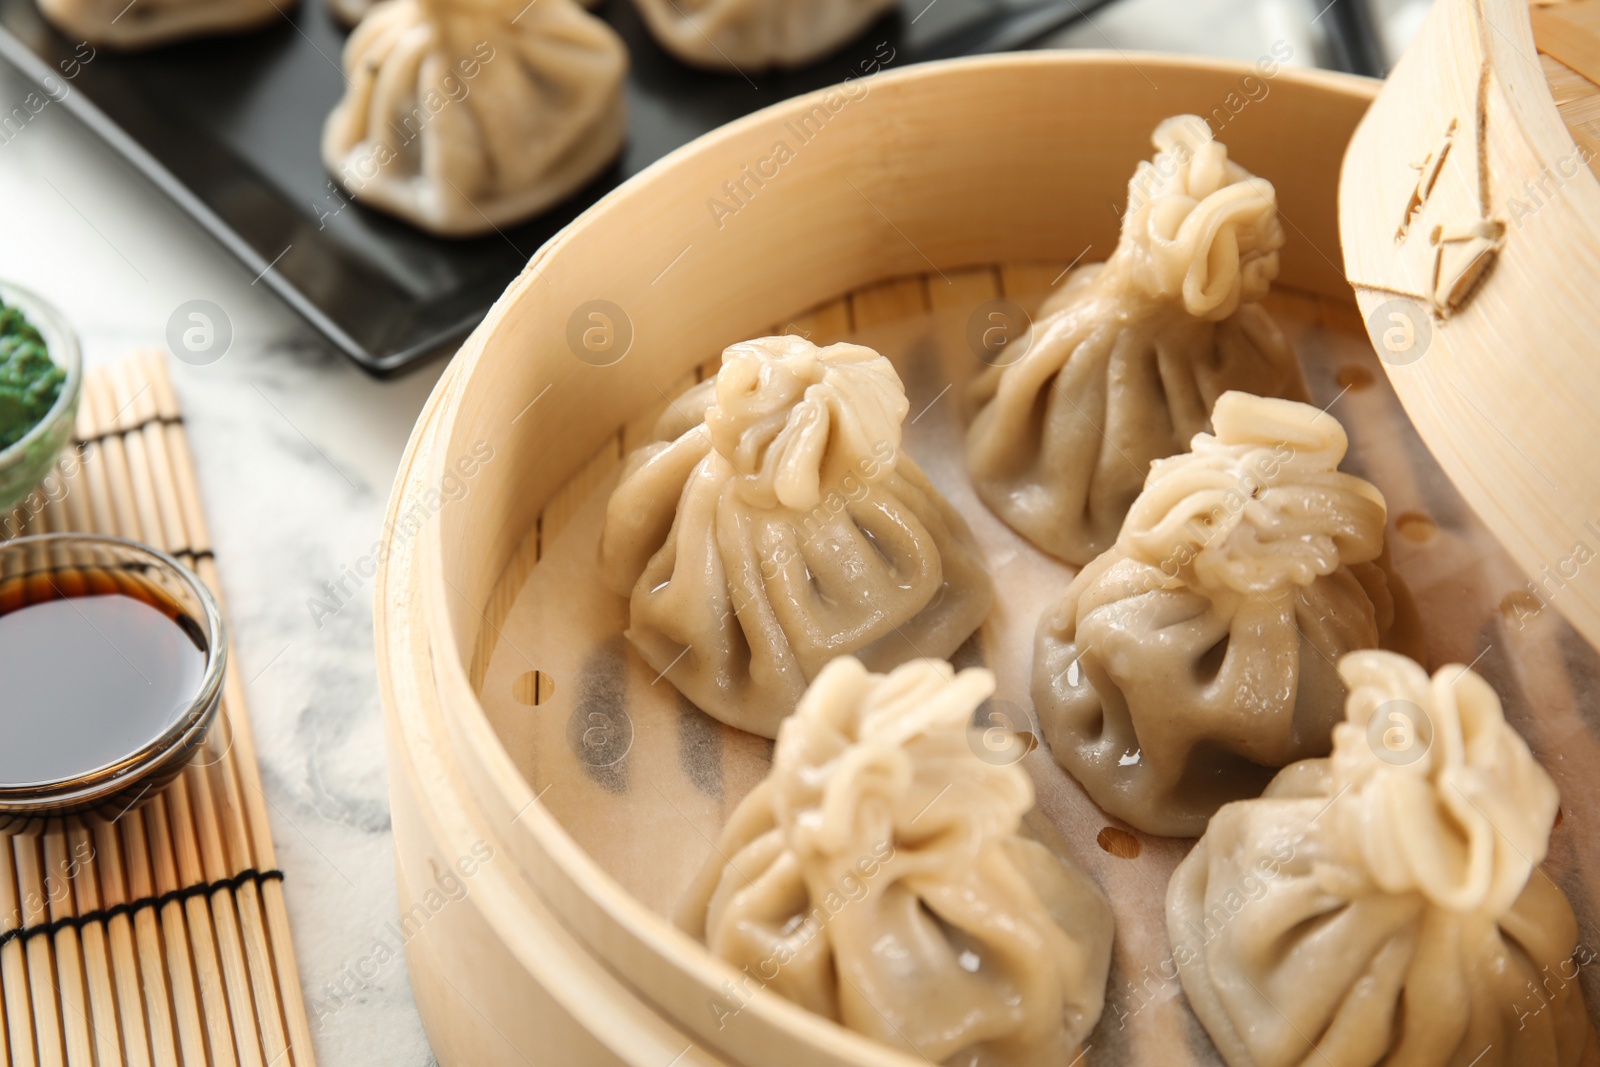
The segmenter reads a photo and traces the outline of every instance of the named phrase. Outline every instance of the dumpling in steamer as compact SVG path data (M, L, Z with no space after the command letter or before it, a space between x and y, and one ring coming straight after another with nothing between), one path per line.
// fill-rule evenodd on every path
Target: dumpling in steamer
M39 0L39 10L52 25L73 39L114 50L133 51L192 38L249 32L285 18L294 11L295 0L139 0Z
M599 174L619 153L626 132L622 82L628 59L623 43L609 27L567 0L386 0L368 12L346 43L343 60L349 87L324 124L323 162L355 200L394 214L427 231L447 236L470 236L519 222L562 200Z
M995 689L992 673L925 659L905 664L886 676L869 673L853 658L841 657L825 668L780 731L769 776L739 804L681 912L681 923L719 956L773 992L886 1044L956 1067L1066 1067L1101 1014L1110 959L1113 920L1107 900L1082 871L1018 831L1035 800L1031 777L1019 764L996 765L979 758L968 730L975 710Z
M1054 756L1105 810L1152 834L1196 837L1222 803L1258 794L1278 766L1329 752L1332 728L1341 716L1346 692L1333 666L1346 651L1382 646L1420 653L1414 607L1387 567L1384 499L1374 485L1336 469L1346 453L1347 438L1337 419L1309 405L1229 391L1215 406L1216 433L1195 436L1192 452L1157 461L1114 546L1077 575L1059 606L1043 613L1036 638L1033 686L1034 704Z
M786 68L800 67L830 54L865 30L876 18L895 7L895 0L634 0L656 42L682 62L702 68L750 73L775 67Z
M1566 896L1540 869L1559 804L1556 786L1503 716L1500 700L1481 678L1461 665L1445 666L1430 678L1416 663L1396 654L1368 651L1349 654L1338 666L1350 689L1346 720L1335 728L1333 755L1285 767L1261 798L1226 805L1168 883L1167 920L1179 976L1187 998L1229 1067L1570 1067L1580 1062L1591 1037L1577 971L1594 953L1577 945L1577 922Z
M771 738L828 660L847 653L882 671L920 656L948 657L978 628L994 595L971 532L899 444L908 401L890 361L868 348L840 343L821 349L802 338L782 335L745 342L726 349L719 374L675 400L656 428L655 438L629 456L607 509L601 548L603 572L614 591L630 597L629 639L645 659L700 708L729 725Z
M1178 115L1155 130L1156 158L1140 164L1132 180L1118 247L1107 261L1074 270L1047 304L1014 362L986 369L969 388L968 460L976 491L998 516L1044 551L1072 564L1085 565L1111 545L1154 460L1184 451L1191 437L1205 429L1215 399L1229 389L1304 401L1307 396L1297 359L1279 327L1261 304L1278 272L1278 252L1284 242L1273 186L1231 161L1202 118Z

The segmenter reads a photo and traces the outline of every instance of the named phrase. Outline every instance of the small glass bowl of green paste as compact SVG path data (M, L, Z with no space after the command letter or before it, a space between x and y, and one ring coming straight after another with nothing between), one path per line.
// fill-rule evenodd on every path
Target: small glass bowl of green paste
M0 533L5 532L6 513L29 498L51 472L73 433L81 392L81 358L77 337L52 305L25 289L0 281Z

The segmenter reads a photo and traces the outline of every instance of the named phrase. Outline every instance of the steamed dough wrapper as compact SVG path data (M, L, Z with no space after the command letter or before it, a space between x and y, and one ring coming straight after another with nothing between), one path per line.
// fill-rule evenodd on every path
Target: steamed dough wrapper
M680 914L683 925L738 970L748 997L760 986L888 1045L959 1067L1065 1067L1102 1012L1113 923L1108 903L1087 876L1037 842L1019 836L1020 819L1035 803L1031 777L1020 765L993 765L976 756L968 734L974 711L995 689L991 672L920 659L884 675L870 674L853 658L841 657L824 670L779 732L771 774L739 804Z
M1157 461L1114 546L1077 575L1059 606L1040 617L1032 684L1035 706L1054 756L1105 810L1149 833L1196 837L1221 804L1260 793L1277 767L1329 752L1332 728L1342 715L1345 690L1333 666L1345 652L1379 646L1412 649L1415 629L1409 597L1387 569L1384 499L1373 484L1337 470L1348 443L1337 419L1308 405L1229 392L1215 406L1216 433L1195 436L1192 452Z
M39 9L46 19L67 36L96 46L122 51L134 51L192 38L254 31L292 14L296 0L138 0L130 5L129 0L39 0Z
M682 62L702 68L747 73L776 67L791 68L805 65L832 53L864 31L876 18L895 7L894 0L635 0L635 4L656 42Z
M968 463L980 498L1008 524L1044 551L1072 564L1085 565L1111 545L1154 460L1184 451L1191 437L1205 429L1215 399L1228 389L1301 400L1307 398L1298 363L1280 328L1260 305L1278 271L1278 251L1284 243L1273 186L1232 162L1200 117L1180 116L1163 121L1153 135L1158 154L1134 173L1118 246L1108 261L1076 269L1046 304L1015 362L987 369L969 388Z
M630 596L629 639L647 662L700 708L729 725L771 738L816 674L835 656L852 654L883 671L919 656L950 657L987 615L994 591L968 527L900 448L901 426L909 405L890 361L867 348L843 343L820 348L801 338L782 335L745 342L726 349L719 374L672 402L653 439L629 456L607 510L601 548L603 574L616 592Z
M622 42L610 28L567 0L386 0L368 13L346 43L343 60L349 87L323 127L324 164L354 199L393 214L425 230L447 236L470 236L519 222L560 201L595 177L619 153L626 128L621 85L628 58Z
M1286 767L1261 798L1224 807L1170 881L1166 908L1175 961L1189 1002L1230 1067L1570 1067L1581 1060L1590 1031L1576 974L1594 953L1577 945L1577 923L1567 898L1536 866L1544 859L1559 800L1554 784L1503 717L1500 700L1482 678L1456 664L1429 677L1415 662L1387 652L1359 652L1339 662L1350 692L1346 721L1335 728L1333 757Z

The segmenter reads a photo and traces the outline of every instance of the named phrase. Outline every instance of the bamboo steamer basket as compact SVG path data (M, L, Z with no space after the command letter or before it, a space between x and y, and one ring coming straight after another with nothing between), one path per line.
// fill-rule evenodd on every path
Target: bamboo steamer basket
M736 123L676 153L607 198L542 249L469 340L431 397L404 457L388 517L393 531L419 510L428 517L414 537L397 536L378 578L377 646L387 719L402 914L454 860L487 841L496 858L476 875L469 892L407 943L419 1005L443 1063L667 1064L717 1061L694 1045L703 1041L734 1062L765 1066L917 1063L769 995L758 996L727 1031L715 1031L703 1005L733 972L622 891L544 809L483 716L470 678L474 652L495 611L491 600L544 506L616 430L708 355L795 312L884 278L943 267L1050 259L1090 238L1111 243L1131 161L1145 156L1150 128L1169 113L1219 104L1249 70L1236 64L1076 53L1024 55L930 65L875 77L858 114L815 140L720 231L705 198L769 148L818 98L791 101ZM1316 248L1337 249L1334 200L1340 151L1371 98L1372 84L1347 77L1283 71L1272 91L1293 103L1241 116L1229 142L1281 187L1285 214L1294 219L1281 277L1295 288L1349 300L1341 273ZM636 338L622 375L575 360L564 339L571 310L590 300L624 293ZM435 510L426 502L450 470L484 440L495 450L462 498Z
M1347 273L1401 402L1453 482L1532 579L1529 597L1564 614L1591 642L1600 643L1600 568L1585 565L1600 548L1600 424L1591 411L1600 386L1592 292L1600 273L1600 187L1589 167L1600 165L1595 80L1600 80L1600 7L1586 0L1530 9L1518 0L1442 0L1361 125L1345 158L1339 205ZM1565 73L1577 87L1556 104L1549 83Z
M830 126L739 208L735 226L708 210L707 200L827 99L824 93L778 105L726 127L673 154L607 197L541 249L466 343L430 398L404 456L388 514L395 537L377 578L377 649L386 715L402 914L459 857L487 845L493 852L466 894L406 944L417 1000L442 1064L742 1064L748 1067L909 1067L922 1061L862 1038L762 990L723 1028L704 1007L736 973L629 894L592 859L542 803L486 718L474 684L537 541L541 515L569 483L583 484L591 457L709 356L801 311L888 278L994 264L1063 259L1090 239L1103 251L1113 245L1132 161L1148 157L1148 132L1168 114L1209 112L1238 91L1249 66L1172 57L1049 52L944 62L874 76L850 121ZM1276 185L1287 233L1279 285L1354 309L1350 286L1338 265L1340 160L1380 85L1349 76L1285 69L1272 81L1273 105L1242 109L1226 129L1230 151ZM577 360L566 339L574 311L602 298L625 306L633 337L623 373ZM438 487L487 445L493 450L465 493L442 507ZM1477 302L1506 275L1502 268L1483 281Z

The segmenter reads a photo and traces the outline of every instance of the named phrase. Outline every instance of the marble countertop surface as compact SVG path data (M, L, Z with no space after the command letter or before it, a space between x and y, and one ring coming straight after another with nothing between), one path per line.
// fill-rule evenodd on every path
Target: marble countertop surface
M441 360L395 382L375 382L333 351L234 259L60 105L54 102L0 146L0 276L31 287L61 308L78 329L89 365L117 360L140 347L164 348L168 319L187 300L206 299L224 309L234 336L225 357L204 367L169 360L186 416L238 651L235 667L245 682L318 1058L326 1066L423 1067L433 1061L400 957L374 969L368 963L396 909L381 716L372 651L371 589L365 587L332 614L316 608L327 582L345 577L378 537L391 481L414 420L444 365ZM1251 60L1284 38L1297 46L1295 62L1311 62L1317 43L1298 0L1125 0L1064 34L1060 43L1083 47L1209 52ZM18 72L0 62L0 115L21 103L33 87Z

